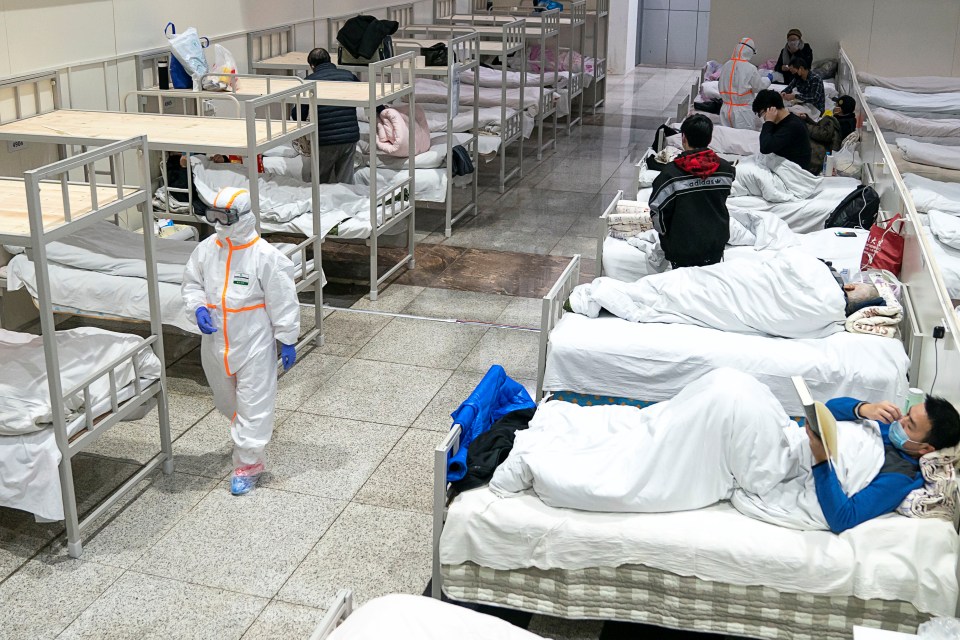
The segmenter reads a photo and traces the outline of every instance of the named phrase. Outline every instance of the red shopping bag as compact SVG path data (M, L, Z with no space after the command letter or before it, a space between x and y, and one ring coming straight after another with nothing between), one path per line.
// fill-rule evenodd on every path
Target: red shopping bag
M881 269L889 271L898 277L901 271L904 249L903 225L905 220L899 212L892 219L875 223L871 228L861 259L861 270L870 269Z

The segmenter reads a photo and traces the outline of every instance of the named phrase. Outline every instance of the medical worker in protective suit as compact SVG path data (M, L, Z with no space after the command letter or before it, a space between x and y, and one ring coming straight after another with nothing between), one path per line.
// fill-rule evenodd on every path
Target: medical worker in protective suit
M770 84L769 78L762 76L756 67L750 61L756 52L755 44L751 38L742 38L739 43L731 59L726 62L721 69L719 79L719 88L722 100L720 125L741 129L758 129L761 124L751 109L756 92L768 88Z
M183 278L182 291L188 315L195 319L202 333L201 354L203 368L213 393L217 409L231 420L231 435L234 443L231 491L235 496L247 493L256 486L265 464L264 450L272 435L277 387L277 362L276 341L281 343L281 359L285 369L290 369L296 358L295 346L299 333L299 305L294 282L293 262L258 236L247 190L224 188L219 191L206 215L215 225L216 233L200 243L188 261Z

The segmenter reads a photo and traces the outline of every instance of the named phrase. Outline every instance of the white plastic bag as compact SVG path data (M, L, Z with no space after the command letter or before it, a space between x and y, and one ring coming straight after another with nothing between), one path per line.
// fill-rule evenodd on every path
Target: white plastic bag
M960 619L947 617L936 617L920 625L918 629L918 638L925 640L955 640L960 637Z
M214 65L210 68L209 73L214 74L237 74L237 68L236 61L229 50L219 44L214 44ZM203 80L203 89L210 91L232 91L236 89L237 79L234 75L222 75L220 76L209 76Z
M172 35L169 39L172 53L183 66L185 71L193 78L194 90L199 90L201 77L208 72L208 66L198 34L195 28L191 27L179 34Z

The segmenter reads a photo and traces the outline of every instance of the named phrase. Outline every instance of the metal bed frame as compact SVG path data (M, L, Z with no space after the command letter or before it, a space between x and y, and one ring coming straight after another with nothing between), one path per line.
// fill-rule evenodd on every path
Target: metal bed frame
M461 72L471 69L475 69L474 90L476 96L479 85L479 40L476 33L467 33L458 36L451 32L447 32L449 39L445 41L448 53L448 65L444 67L415 66L413 75L445 80L448 90L447 107L446 111L447 121L445 130L447 150L445 164L447 183L445 202L445 237L451 237L453 224L468 214L477 211L478 195L479 149L479 108L476 102L472 105L473 121L470 138L465 145L471 156L474 168L471 184L471 196L469 201L455 213L453 209L453 147L455 141L453 127L456 86ZM419 56L419 46L406 46L398 34L395 38L395 50L399 52L407 50L413 51L415 56ZM402 28L397 32L406 34L406 30Z
M549 72L540 71L539 78L538 111L536 116L537 130L537 161L541 160L544 150L556 147L559 122L559 109L552 96L555 89L559 95L557 87L559 77L558 64L554 64L552 88L547 86L546 79ZM523 17L524 35L524 43L536 38L540 44L540 58L541 70L545 68L548 42L553 41L554 59L559 62L559 43L560 39L559 18L560 14L559 9L540 12L537 17L539 23L533 26ZM488 26L499 27L504 25L496 17L482 14L472 14L468 16L444 16L437 19L442 23L467 27L476 27ZM548 120L552 115L552 137L544 144L544 132ZM521 84L525 84L526 73L526 46L521 53L523 59L521 77L525 80ZM481 40L502 38L501 34L479 33ZM538 30L539 34L532 37L528 33L532 29ZM501 62L506 70L506 55ZM507 15L508 19L515 17ZM571 80L575 74L571 74Z
M47 375L52 413L52 426L61 458L58 468L64 509L68 554L75 559L82 554L82 535L94 521L115 505L136 485L160 465L167 476L173 472L172 444L167 401L160 302L159 298L157 266L153 258L154 247L147 162L147 139L142 136L114 143L24 173L29 235L0 233L0 243L25 247L36 267L37 296L47 372L60 372L60 366L46 250L47 245L90 225L116 216L121 212L134 208L140 208L145 232L143 236L146 267L146 286L150 309L150 335L110 362L94 371L73 388L64 389L59 375ZM155 398L159 415L159 434L161 451L83 518L79 517L72 471L73 458L91 446L107 431L122 421L128 419ZM49 229L44 225L40 191L41 184L60 183L62 190L64 223ZM69 196L70 172L87 168L92 209L88 212L72 216ZM95 163L105 160L117 167L120 178L115 184L116 190L116 199L99 205ZM84 429L68 437L64 401L79 394L84 395ZM137 356L148 349L153 351L161 365L160 379L144 385L140 378ZM108 379L110 390L110 411L101 417L93 414L90 386ZM123 184L123 152L137 152L142 172L140 184L134 189ZM129 361L134 369L133 397L120 401L115 368Z
M500 149L499 191L503 193L506 189L506 183L515 177L523 178L523 127L524 109L513 109L507 106L507 94L506 77L509 70L504 63L501 67L504 80L501 88ZM500 47L484 49L484 42L491 42L490 38L484 38L479 35L478 52L480 56L493 54L505 57L512 54L525 51L525 20L519 19L508 24L500 25L502 30L496 40ZM441 40L449 38L454 34L475 33L469 26L445 24L432 24L430 25L408 25L402 30L407 34L420 34L420 38L435 37ZM517 165L508 171L506 155L510 145L518 141L520 145ZM525 89L522 82L519 91L520 106L524 103ZM525 57L524 57L520 76L525 78L526 70ZM512 109L513 113L508 113L508 109Z
M288 64L269 62L274 58L296 52L295 25L291 24L247 33L247 58L250 69L255 72L290 71L292 67ZM299 71L310 71L306 63L307 52L303 52L303 65L294 68Z
M327 640L341 623L352 613L354 608L353 601L353 592L349 589L342 589L338 593L320 623L310 636L309 640Z
M401 29L407 25L415 23L415 2L386 7L386 19L398 22Z
M233 151L245 158L252 208L259 225L260 213L257 155L267 149L290 142L298 137L310 136L312 148L317 148L316 124L304 121L273 120L270 115L271 107L278 105L281 112L286 112L295 107L298 114L302 105L315 112L316 98L316 87L310 83L248 101L244 121L246 133L242 141L214 148L198 143L186 134L182 140L150 142L150 148L164 152L203 153ZM322 304L321 238L315 233L303 242L283 252L288 258L300 253L301 262L295 274L297 293L312 289L315 296L315 327L307 332L296 345L298 349L304 349L313 340L318 345L323 345ZM4 131L4 125L13 122L27 122L32 118L58 111L59 99L49 109L38 105L35 111L25 114L18 108L15 120L7 122L0 121L0 140L21 140L58 145L63 156L68 145L80 145L85 152L87 146L103 146L112 141L109 130L86 136L73 134L44 127L48 131ZM130 97L156 97L161 107L167 98L190 99L184 97L182 91L140 90L127 93L122 102L127 103ZM47 75L20 79L10 84L18 95L24 85L32 85L32 90L39 95L45 82L56 83L56 76ZM313 219L314 228L319 230L319 183L315 176L312 185ZM194 222L198 220L192 215L174 214L173 219ZM167 117L195 121L199 116L169 115ZM260 125L266 130L266 139L259 141L257 132ZM162 183L167 184L166 165L161 163ZM192 171L187 171L188 183L192 192ZM235 97L225 94L219 98L237 101ZM145 176L150 176L148 161L144 166ZM312 249L314 261L307 260L307 253ZM264 111L265 119L256 118L260 111ZM116 164L111 162L111 173Z

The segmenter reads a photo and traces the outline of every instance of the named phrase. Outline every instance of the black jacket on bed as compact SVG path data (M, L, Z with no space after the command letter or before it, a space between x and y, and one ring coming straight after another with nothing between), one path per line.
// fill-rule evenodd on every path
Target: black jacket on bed
M360 138L356 107L317 106L317 112L318 142L320 146L338 145L358 142ZM344 69L339 69L333 62L320 64L310 75L306 76L306 80L323 81L358 82L358 78L352 73ZM310 119L307 115L307 107L303 107L304 119Z
M720 262L723 256L724 248L729 239L729 215L726 204L735 176L734 167L707 148L684 152L664 168L654 182L649 200L652 222L660 237L660 243L666 259L676 267L703 266Z
M337 34L337 41L354 57L372 59L386 36L391 35L399 29L399 23L395 21L383 20L367 15L359 15L347 20Z

